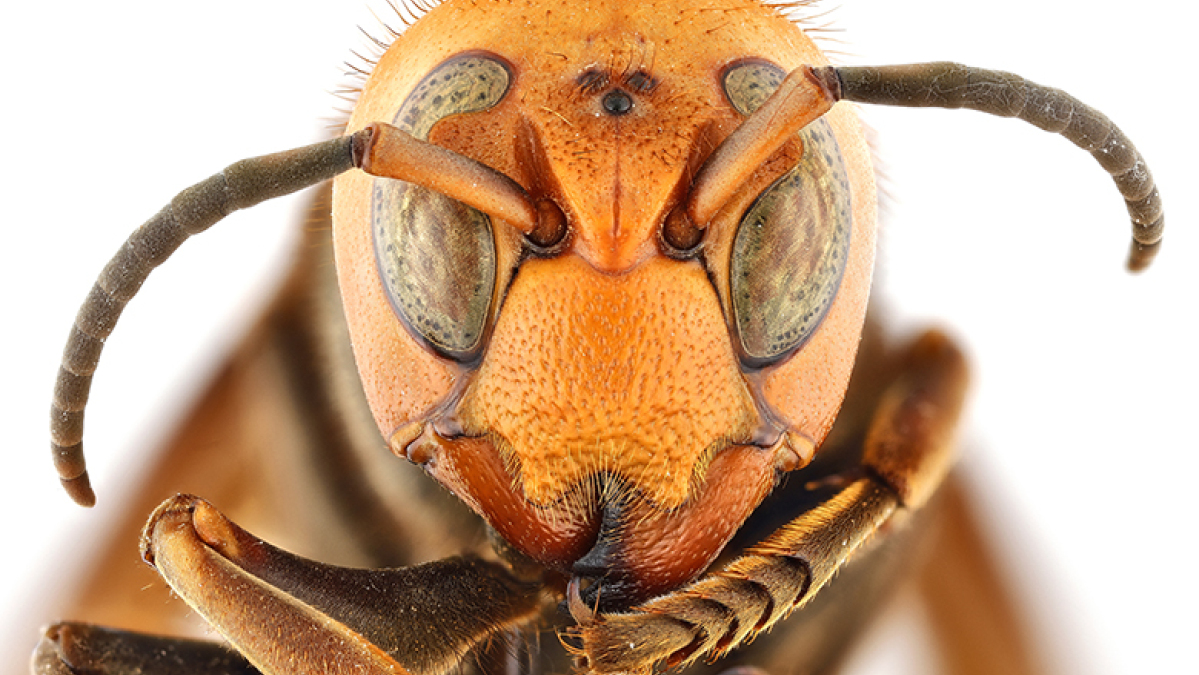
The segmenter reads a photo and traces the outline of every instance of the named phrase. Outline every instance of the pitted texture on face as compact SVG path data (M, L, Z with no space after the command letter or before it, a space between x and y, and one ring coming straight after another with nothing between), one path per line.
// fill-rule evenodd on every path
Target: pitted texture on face
M352 172L339 178L335 193L335 232L341 280L356 353L378 425L385 435L401 432L397 448L469 504L520 551L554 570L606 578L606 598L626 606L679 584L704 570L772 486L779 467L774 444L780 431L818 443L827 432L844 394L864 314L873 256L874 195L867 150L851 110L838 106L825 117L846 164L854 216L846 270L838 293L817 330L790 356L771 348L768 365L748 363L731 297L734 241L743 214L772 180L800 160L798 142L774 154L707 225L690 260L672 259L662 232L667 218L688 196L705 159L744 119L722 82L723 74L743 63L774 63L783 71L827 60L778 10L754 0L728 0L715 9L708 0L644 3L585 0L547 4L531 0L485 3L457 0L441 4L396 40L364 88L349 129L392 118L419 78L463 54L497 60L512 76L509 93L487 111L444 117L430 130L430 141L490 166L516 180L537 203L552 203L563 214L563 238L553 247L532 247L521 232L501 221L491 223L496 255L494 290L478 348L450 366L400 324L382 292L369 238L368 180Z
M698 264L655 259L622 276L602 275L575 256L527 262L515 280L491 341L488 355L459 410L467 434L488 431L500 435L517 466L525 497L538 504L551 503L580 481L605 472L623 477L631 488L667 509L683 503L710 453L732 442L745 442L757 419L753 402L738 369L715 293Z

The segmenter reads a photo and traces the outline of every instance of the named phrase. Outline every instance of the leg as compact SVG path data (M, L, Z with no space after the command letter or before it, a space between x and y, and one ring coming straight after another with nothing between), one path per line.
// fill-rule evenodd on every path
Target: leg
M79 673L135 673L143 675L257 675L257 671L240 655L217 643L203 641L161 637L115 630L79 623L60 623L47 628L33 656L30 670L36 675L75 675Z
M435 675L453 670L475 647L495 635L522 626L541 614L540 586L517 581L500 565L471 558L454 558L406 568L370 570L330 566L294 556L251 536L198 498L180 495L164 503L152 516L143 535L143 558L157 568L174 591L226 638L237 653L215 644L114 631L80 624L60 624L47 631L32 663L36 675L61 675L65 673L243 673L260 672L266 675L336 673L408 675Z
M928 612L939 651L948 671L957 675L1036 675L1043 672L1010 593L982 534L982 529L960 475L948 482L941 495L940 525L934 535L935 556L930 556L917 575L916 583Z
M407 568L368 570L330 566L303 559L270 546L231 523L208 504L194 497L179 496L161 505L147 525L143 538L143 557L154 566L181 597L266 675L345 672L432 675L452 669L474 646L494 634L532 620L540 611L539 587L517 581L499 565L475 559L454 558Z
M668 667L691 663L704 656L719 655L742 644L808 602L867 540L898 513L919 508L942 480L951 463L952 437L964 393L966 377L963 357L945 337L930 332L908 351L899 376L885 391L875 411L864 442L863 473L831 499L796 518L719 571L706 576L680 590L651 601L629 614L592 615L576 601L571 604L579 625L571 634L579 641L580 664L597 672L647 672L655 663L665 662Z

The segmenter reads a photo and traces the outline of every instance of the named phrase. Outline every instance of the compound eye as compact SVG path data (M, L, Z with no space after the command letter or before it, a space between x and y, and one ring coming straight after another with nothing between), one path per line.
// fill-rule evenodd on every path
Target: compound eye
M489 216L437 192L396 180L376 177L373 188L371 216L377 262L388 299L407 329L438 354L460 361L472 359L482 347L496 280L496 250ZM501 61L479 54L467 54L446 61L424 78L400 108L391 124L425 141L435 123L447 116L487 110L501 101L509 89L510 73Z
M834 134L828 122L821 118L798 133L804 151L798 164L761 193L741 219L734 241L730 262L730 297L742 360L749 366L760 367L777 362L792 354L815 333L836 296L848 259L852 217L849 181ZM724 89L732 105L748 116L776 89L786 73L775 65L755 62L735 66L725 73Z

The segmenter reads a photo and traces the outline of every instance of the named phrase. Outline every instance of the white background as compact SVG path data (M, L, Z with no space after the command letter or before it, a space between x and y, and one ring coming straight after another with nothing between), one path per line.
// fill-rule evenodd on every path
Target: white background
M945 325L968 346L978 372L963 444L965 459L1013 574L1059 666L1068 673L1178 672L1193 668L1194 609L1199 599L1193 568L1199 360L1192 343L1199 262L1195 195L1194 65L1199 62L1188 8L1183 3L1094 1L1051 0L1003 2L845 0L824 19L843 31L827 34L849 63L952 60L1005 69L1066 89L1103 110L1137 141L1161 184L1169 216L1165 247L1153 270L1134 278L1122 270L1129 231L1122 203L1108 179L1082 151L1026 125L967 112L868 110L865 117L877 131L891 199L877 289L904 325ZM37 604L87 552L87 542L138 470L138 457L169 427L192 388L239 336L281 264L300 200L285 200L233 218L193 241L152 277L112 338L95 384L86 440L100 505L89 512L73 506L58 487L47 453L47 410L59 355L74 313L97 272L129 232L181 189L236 159L317 141L338 102L328 93L343 82L340 63L366 44L356 25L382 35L366 6L391 16L382 0L295 3L278 0L210 0L200 3L119 0L103 3L62 0L0 9L4 147L3 305L0 418L5 450L0 476L0 668L18 665L36 640ZM920 672L924 657L901 628L878 638L891 651L859 662L881 672Z

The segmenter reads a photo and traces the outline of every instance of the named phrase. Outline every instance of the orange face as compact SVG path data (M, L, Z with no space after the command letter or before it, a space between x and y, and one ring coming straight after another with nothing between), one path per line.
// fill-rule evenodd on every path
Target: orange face
M783 472L806 464L832 424L847 384L863 321L874 251L875 194L868 151L852 112L839 105L771 156L704 227L699 245L680 250L662 236L667 215L688 198L695 174L711 153L794 67L827 63L803 32L774 9L752 2L723 2L719 11L693 0L647 3L450 1L432 10L394 42L368 80L349 124L349 132L382 121L482 162L516 180L536 202L551 202L565 215L566 233L555 241L534 243L515 228L425 189L355 171L335 183L334 231L339 277L359 368L377 423L396 453L423 464L428 472L469 504L515 547L552 569L602 580L605 605L625 605L681 584L704 570Z

